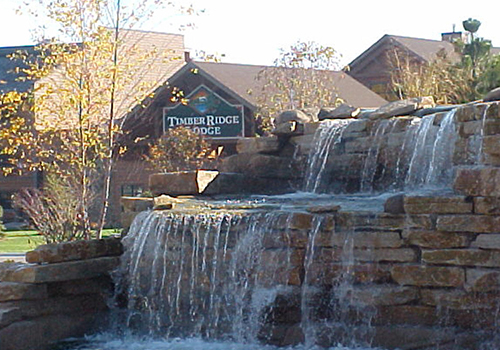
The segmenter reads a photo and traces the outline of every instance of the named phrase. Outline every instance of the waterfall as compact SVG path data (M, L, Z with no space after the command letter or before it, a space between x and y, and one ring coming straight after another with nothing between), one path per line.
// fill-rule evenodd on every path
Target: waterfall
M234 341L255 343L260 336L263 313L275 300L278 294L286 290L289 277L295 268L292 253L268 234L271 228L282 227L284 240L288 231L286 224L291 214L283 213L255 213L251 215L220 213L185 214L154 211L146 214L142 213L124 240L125 251L121 275L125 276L121 289L128 299L126 326L151 336L180 337L228 338ZM275 244L277 248L265 249Z
M423 117L403 118L395 118L370 122L371 132L362 137L350 132L348 126L352 122L342 120L323 123L314 136L313 146L308 158L304 182L304 191L313 193L332 192L347 188L347 184L339 185L340 181L346 181L343 177L347 171L351 177L357 173L357 191L370 194L378 191L411 190L418 188L445 188L450 186L453 175L453 159L457 137L457 131L455 125L455 108L447 112L428 115ZM346 151L348 143L354 144L356 136L364 142L355 144L359 149ZM362 157L362 162L356 161L356 157ZM334 171L336 169L336 176L331 176Z
M437 127L436 124L436 114L422 118L420 125L416 131L414 150L412 155L409 161L408 170L405 181L405 187L409 189L413 189L417 187L448 187L451 183L453 172L453 155L457 136L454 121L456 108L445 114Z
M188 213L157 211L141 213L124 239L125 253L122 258L119 292L126 301L124 327L139 335L145 335L154 339L196 338L230 341L240 344L294 344L302 340L306 349L316 346L321 333L332 318L345 315L327 327L334 335L337 329L343 329L344 341L355 347L356 338L350 330L348 316L351 303L345 296L352 283L352 233L336 236L331 216L298 212L285 212L277 210L266 212L222 212ZM325 280L323 276L333 264L345 266L346 270L339 275L333 275ZM327 295L320 282L332 286ZM341 262L336 253L343 250Z
M313 146L308 157L305 178L304 191L316 193L325 185L326 176L328 172L329 159L335 155L336 147L342 142L342 135L346 127L352 120L327 120L322 123L314 135Z

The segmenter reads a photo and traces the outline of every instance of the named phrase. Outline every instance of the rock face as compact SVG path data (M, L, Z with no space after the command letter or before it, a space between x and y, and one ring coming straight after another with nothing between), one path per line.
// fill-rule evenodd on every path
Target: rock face
M260 335L274 344L289 345L305 339L300 324L302 317L311 316L311 326L326 325L319 342L328 348L344 336L329 328L329 323L346 322L345 332L358 331L360 325L369 325L362 341L385 348L426 349L442 348L457 349L480 348L480 341L495 335L500 303L500 150L500 104L495 102L464 105L451 113L439 108L432 118L404 115L434 104L430 100L416 99L388 105L376 112L366 112L367 119L333 121L346 124L338 128L326 129L328 122L305 124L299 118L283 120L277 137L240 141L238 154L225 159L222 170L243 176L245 189L251 192L273 193L276 189L286 193L289 183L300 184L305 174L304 167L313 144L321 132L328 136L327 130L339 133L330 146L323 144L322 151L331 148L332 153L321 165L324 169L328 192L346 192L419 189L434 175L431 170L419 175L418 170L430 164L419 160L416 150L421 147L425 160L435 159L428 169L434 170L444 158L433 145L452 146L447 167L439 171L449 175L446 189L436 192L398 193L385 200L383 213L373 207L351 212L342 206L312 203L299 212L281 213L277 210L266 213L270 218L281 214L273 223L255 225L266 229L260 237L262 250L255 259L273 270L257 269L265 287L283 286L290 294L280 294L265 307L262 318L266 322ZM5 298L24 293L31 298L33 291L6 285ZM228 239L226 258L230 259L239 236L235 235ZM301 297L311 294L308 313L301 313ZM447 135L437 142L437 138L425 145L422 140L431 139L433 135ZM215 239L208 238L206 252L214 249ZM207 273L197 279L209 284ZM452 126L454 133L446 134L445 125ZM342 309L331 309L342 304ZM340 299L327 299L333 295Z
M337 119L354 118L359 115L361 111L360 109L347 104L341 104L340 106L333 108L329 109L325 108L321 109L318 115L318 120L333 119Z
M198 170L194 171L187 171L170 173L154 174L150 177L150 189L155 196L163 194L176 196L179 195L198 195L202 194L207 195L235 193L240 193L245 187L243 183L244 179L242 175L234 173L222 173L218 171L213 171Z
M20 264L6 263L0 264L0 349L5 350L42 350L51 348L54 342L71 337L79 337L96 330L102 325L108 310L107 299L113 290L109 273L118 266L123 249L119 239L112 238L103 240L70 242L58 245L54 244L41 246L26 255L31 264Z
M420 109L427 108L433 108L435 105L433 97L419 97L417 98L410 98L410 99L391 102L381 107L374 112L369 115L369 119L375 120L378 119L385 119L396 116L402 116L409 115L416 111Z
M299 110L286 110L288 111L284 111L275 118L275 124L278 125L288 122L294 121L296 122L303 123L314 122L318 120L318 119L311 116Z
M266 342L282 346L295 344L304 340L303 321L307 318L307 327L324 334L315 341L326 347L335 346L342 338L370 343L374 346L385 348L430 349L448 344L454 349L468 349L464 344L479 343L496 335L496 313L500 304L500 235L498 231L497 216L474 214L473 201L467 197L447 194L440 196L416 195L393 198L407 213L393 213L345 211L338 206L319 206L312 203L303 211L288 212L274 208L268 211L255 213L255 221L250 211L246 220L227 220L238 226L225 227L222 232L234 232L239 234L225 239L224 262L205 271L190 270L193 275L182 277L188 280L205 281L200 295L208 298L208 293L227 281L222 277L214 282L202 276L213 274L239 276L238 270L229 272L225 270L239 265L231 259L243 252L251 254L253 260L245 260L247 264L258 263L245 269L261 288L260 292L276 291L258 311L261 320L259 334L265 334ZM192 241L184 248L190 251L216 250L216 238L220 233L213 229L203 229L213 235L202 240L205 248ZM330 322L341 323L343 327L320 328ZM253 238L252 245L245 246L248 231ZM463 344L455 336L461 334L469 339ZM143 266L150 266L150 256L144 256ZM166 274L176 269L173 265L165 267ZM366 327L366 332L355 333L359 327ZM172 242L183 237L168 236ZM147 283L137 288L151 288ZM336 333L343 328L347 334ZM198 305L197 310L202 313L203 307ZM169 254L175 254L175 246ZM175 273L170 279L177 280Z
M487 93L483 100L486 102L499 101L500 99L500 87L498 87L494 89Z

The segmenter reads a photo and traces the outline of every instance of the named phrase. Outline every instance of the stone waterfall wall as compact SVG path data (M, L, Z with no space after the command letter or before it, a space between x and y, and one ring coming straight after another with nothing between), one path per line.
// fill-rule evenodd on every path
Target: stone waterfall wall
M270 227L263 238L261 260L264 265L273 267L273 281L289 288L263 308L260 319L265 320L257 337L264 342L283 345L314 341L322 345L366 343L391 349L478 349L490 342L493 349L498 342L498 315L500 311L500 152L500 115L498 103L483 104L464 105L456 111L454 124L457 131L451 165L456 174L449 190L434 195L398 194L386 200L384 212L350 211L312 207L296 214L277 227ZM390 187L398 171L398 160L405 149L406 132L416 117L411 116L385 120L358 119L348 125L327 167L334 191L356 192L361 188L362 176L369 155L376 154L376 163L370 165L375 172L373 190ZM314 140L317 124L290 125L289 131L269 138L244 139L238 145L239 154L226 160L223 169L257 179L254 183L261 185L269 181L271 188L246 186L245 191L262 192L282 192L300 188L307 156ZM445 118L446 113L441 113L432 120L431 129L437 129Z
M29 264L7 263L0 264L0 350L41 350L49 348L51 344L65 338L82 336L96 330L103 323L108 309L107 302L113 289L110 273L119 263L122 247L119 239L112 238L102 240L70 242L57 245L43 245L25 255Z
M141 272L133 301L138 309L130 309L137 317L137 310L147 313L135 323L149 331L147 321L158 319L149 315L160 310L174 313L166 319L179 319L173 328L190 329L199 325L189 323L190 310L197 310L196 315L211 325L216 324L234 331L235 320L222 318L213 323L212 315L231 315L232 296L241 296L243 304L248 295L265 295L264 301L250 299L242 308L250 324L237 329L236 336L243 334L245 339L286 346L303 342L331 346L341 343L347 346L368 345L391 349L479 349L489 341L498 344L498 315L500 311L500 246L497 231L500 217L484 213L475 205L475 198L457 194L444 196L398 195L387 200L385 212L346 211L334 206L317 206L313 203L299 211L290 213L263 207L255 212L237 210L231 215L258 215L268 221L255 225L256 221L248 220L230 228L208 230L195 227L179 230L167 236L172 247L153 248L160 238L149 242L144 252L165 250L166 257L173 256L172 265L162 266L160 262L168 262L162 255L147 253L140 257ZM153 283L166 273L173 284L168 287L172 294L151 292L157 290L145 281ZM253 292L227 276L248 276ZM231 260L247 251L253 257L242 265ZM258 242L245 240L244 232L257 233ZM139 297L158 297L166 300L151 300L145 308ZM150 329L170 329L168 325L158 326L155 322ZM224 209L219 214L230 217L232 211ZM155 211L158 219L162 213L167 217L168 211ZM179 259L179 246L187 258ZM224 302L212 304L212 300L218 301L224 295ZM193 261L200 265L197 269L192 266ZM178 305L180 311L167 305ZM244 270L228 270L239 266ZM208 215L217 215L213 208ZM200 288L193 293L193 285ZM198 305L197 300L206 301Z
M450 349L477 349L485 339L494 339L493 344L498 344L498 316L500 309L500 119L499 102L464 105L456 111L455 126L458 132L453 155L453 168L455 172L451 193L440 195L399 195L386 201L386 213L371 213L341 212L331 215L336 229L326 232L327 239L319 244L305 282L321 286L322 293L329 293L339 285L345 288L341 293L352 305L341 314L352 323L354 329L363 321L373 326L362 335L375 345L391 348L416 349L434 349L440 344L448 344ZM313 132L295 131L285 136L245 141L251 146L241 147L241 154L226 162L227 170L264 178L270 175L264 167L252 174L247 165L238 167L238 159L250 160L260 158L261 163L267 162L280 165L282 174L275 171L283 181L302 177L300 170L290 175L290 169L300 168L305 162L313 139ZM343 133L343 143L331 161L330 174L333 182L338 181L339 189L354 192L360 189L360 177L380 121L356 120ZM395 154L404 148L404 130L411 118L402 117L384 137L375 169L380 174L387 174L394 171ZM311 313L326 325L335 321L335 316L323 311L329 309L321 306ZM344 231L352 238L352 254L346 261L341 252L346 250ZM335 335L330 327L319 337L326 345ZM291 333L277 327L275 341L280 342ZM277 316L276 323L294 318ZM348 285L341 280L350 275ZM442 119L436 118L436 125Z
M385 119L349 119L353 121L342 131L341 139L325 165L325 175L328 179L328 191L333 192L359 192L362 188L363 171L370 173L372 185L368 190L381 191L388 189L402 188L415 145L408 131L420 117L410 115ZM292 189L303 189L303 180L306 170L309 153L314 143L315 132L322 122L292 125L287 132L281 132L276 136L244 139L239 141L238 146L239 153L224 160L221 171L244 174L250 178L261 180L260 187L253 188L254 192L286 192ZM478 165L487 166L500 166L500 149L497 145L500 138L500 130L499 102L474 103L457 107L454 126L459 134L454 142L453 167L457 169L464 166ZM447 112L437 112L430 126L430 134L437 132ZM265 185L266 181L271 184L268 189ZM374 164L366 164L373 161L373 155L375 159ZM319 187L320 193L326 189Z

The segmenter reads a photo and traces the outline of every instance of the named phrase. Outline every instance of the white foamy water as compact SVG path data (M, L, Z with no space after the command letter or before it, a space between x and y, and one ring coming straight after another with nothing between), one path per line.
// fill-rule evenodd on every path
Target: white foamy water
M291 347L278 347L269 345L242 343L238 343L226 341L210 341L198 338L194 338L182 339L178 338L166 340L143 339L131 336L126 336L119 338L115 335L106 333L90 336L83 339L77 339L69 340L60 344L55 350L321 350L376 350L376 348L356 347L345 347L340 345L326 349L316 346L310 347L306 347L302 345Z

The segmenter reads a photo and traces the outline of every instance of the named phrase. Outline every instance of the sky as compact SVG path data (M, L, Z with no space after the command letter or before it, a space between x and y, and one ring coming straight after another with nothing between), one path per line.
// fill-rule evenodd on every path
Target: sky
M271 65L279 55L280 49L286 49L298 41L313 41L324 46L332 46L341 56L341 64L346 65L368 48L385 34L440 40L440 34L444 32L452 32L454 24L457 31L463 30L462 21L469 18L475 18L482 22L478 36L491 40L494 46L500 46L500 2L494 0L456 1L442 0L422 0L415 2L404 2L400 0L309 0L305 1L275 0L180 0L182 4L192 3L195 8L204 12L197 16L175 15L170 12L159 13L144 29L165 32L179 32L179 24L193 22L196 28L183 30L186 47L193 52L202 50L208 53L223 55L222 62L264 65ZM27 45L33 43L30 31L41 23L35 23L30 17L16 15L15 9L21 0L0 0L0 46L10 46Z

